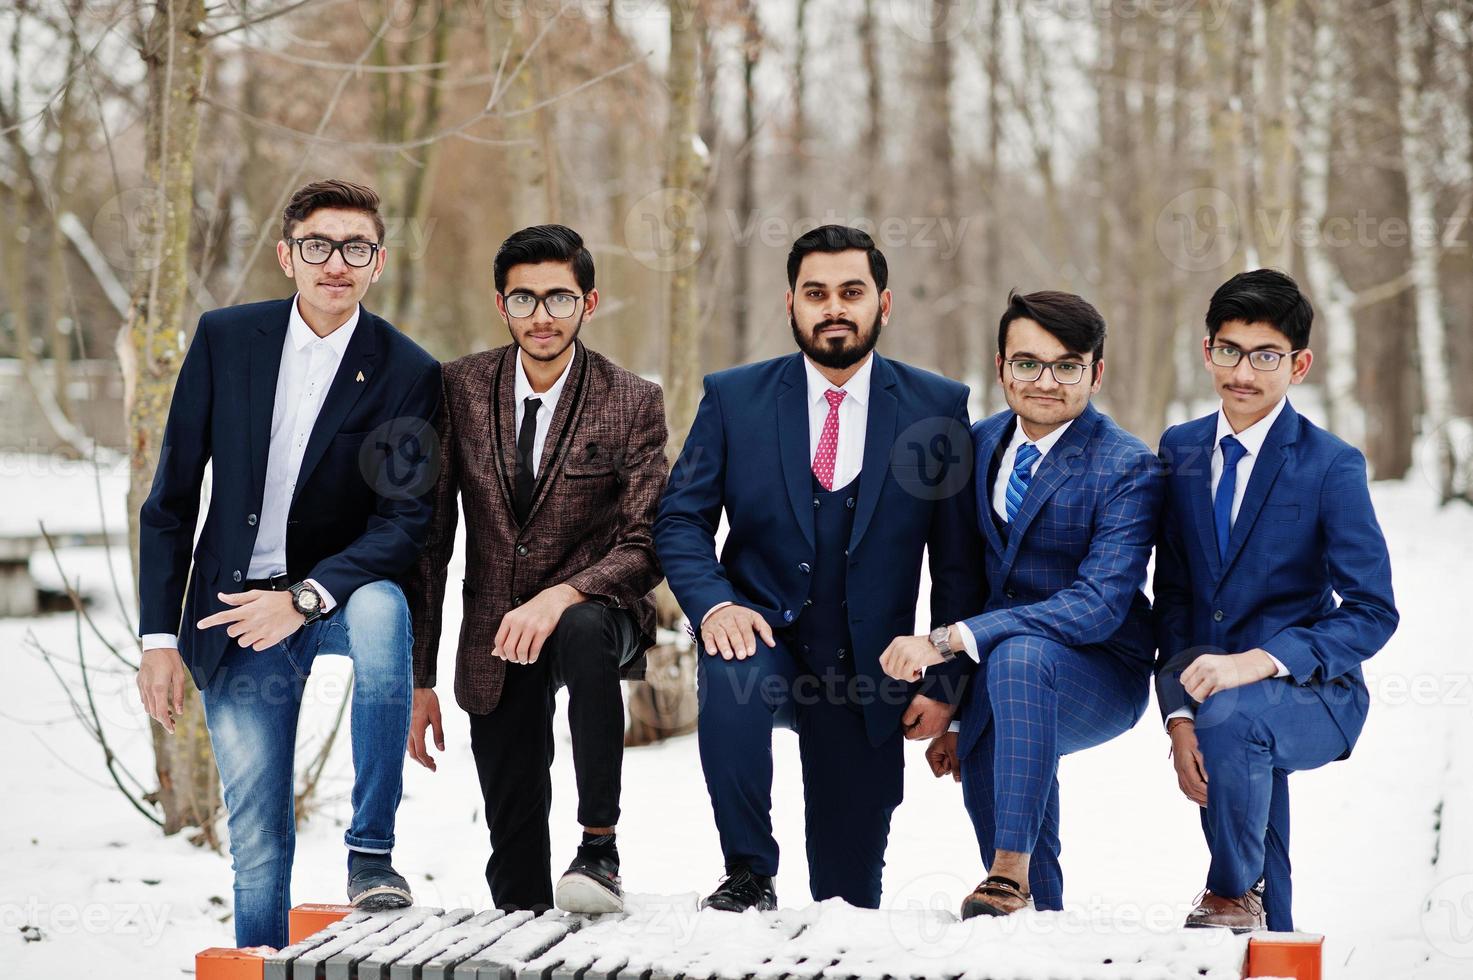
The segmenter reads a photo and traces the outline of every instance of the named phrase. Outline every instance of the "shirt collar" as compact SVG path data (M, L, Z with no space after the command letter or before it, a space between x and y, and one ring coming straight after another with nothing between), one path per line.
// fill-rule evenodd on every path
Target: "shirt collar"
M561 392L570 373L572 364L576 357L576 348L574 357L571 357L558 378L547 391L539 393L534 391L524 369L520 350L514 355L515 367L514 393L516 406L521 406L526 398L533 397L540 399L542 408L551 410L555 408L560 398Z
M837 388L846 392L846 401L852 399L862 407L867 405L874 358L872 351L865 359L854 375L843 386L836 386L820 373L812 361L804 354L803 359L807 381L809 403L816 405L826 404L825 392Z
M1268 435L1287 403L1287 397L1280 400L1267 416L1240 432L1234 433L1231 425L1226 418L1224 410L1219 407L1216 439L1213 451L1220 451L1220 443L1224 436L1231 435L1242 445L1248 455L1255 456L1259 454Z
M1067 421L1039 440L1030 440L1024 431L1021 420L1015 416L1014 432L1009 448L1015 450L1026 442L1031 442L1040 453L1040 459L1048 455L1049 451L1053 448L1072 424L1074 419Z
M321 341L326 343L340 359L344 353L360 320L361 304L356 307L353 313L347 321L325 338L320 338L305 321L299 310L300 293L293 298L289 320L289 334L294 351L300 351L315 342Z

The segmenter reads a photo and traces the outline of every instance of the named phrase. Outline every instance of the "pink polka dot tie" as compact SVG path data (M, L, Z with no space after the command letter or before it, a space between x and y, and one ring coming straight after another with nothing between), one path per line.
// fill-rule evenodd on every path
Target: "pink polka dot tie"
M839 407L848 392L840 389L829 389L825 394L829 407L812 465L812 471L824 490L832 490L835 470L839 427Z

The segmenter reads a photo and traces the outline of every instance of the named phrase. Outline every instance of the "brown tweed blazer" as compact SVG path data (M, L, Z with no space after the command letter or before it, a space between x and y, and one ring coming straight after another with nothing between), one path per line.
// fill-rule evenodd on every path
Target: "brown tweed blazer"
M415 687L434 686L448 567L457 530L457 495L466 520L466 572L462 590L464 610L455 669L455 696L467 713L486 714L495 708L502 690L506 663L491 653L502 616L546 588L566 582L595 600L634 612L640 625L641 652L655 642L655 611L651 593L662 577L652 543L652 523L669 473L665 453L667 437L662 390L577 342L572 366L553 415L526 524L517 524L512 505L515 463L514 344L467 356L443 366L444 401L439 428L442 456L429 541L405 588L413 622ZM642 675L643 652L625 675Z

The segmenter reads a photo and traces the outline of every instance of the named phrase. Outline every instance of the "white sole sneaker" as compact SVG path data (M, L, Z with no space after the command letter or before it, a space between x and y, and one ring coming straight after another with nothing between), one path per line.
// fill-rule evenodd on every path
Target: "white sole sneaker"
M588 914L600 914L621 912L625 909L622 896L612 891L602 883L584 874L565 873L555 887L555 904L558 909L571 913Z

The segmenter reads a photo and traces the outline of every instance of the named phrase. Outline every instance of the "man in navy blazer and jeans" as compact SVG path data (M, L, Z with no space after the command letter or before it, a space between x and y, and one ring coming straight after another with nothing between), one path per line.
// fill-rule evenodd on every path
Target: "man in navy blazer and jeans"
M286 946L289 887L294 844L293 758L296 726L305 682L317 655L338 654L352 658L353 817L347 831L349 900L365 910L409 905L409 887L389 862L411 709L411 641L408 605L395 579L410 569L426 539L437 460L432 433L442 385L437 361L358 302L384 267L383 224L372 189L331 179L300 188L285 208L278 262L300 291L292 298L212 311L202 315L176 384L153 486L140 514L140 589L143 656L137 685L146 710L171 733L180 710L186 669L200 690L227 809L235 876L235 927L238 946ZM213 466L211 507L194 542L205 464Z
M879 668L879 653L894 636L914 630L923 549L930 549L932 625L949 623L981 607L975 533L966 486L970 465L966 386L882 357L873 351L891 306L885 259L868 235L857 229L825 225L797 239L788 258L790 326L801 352L707 376L702 401L665 493L655 527L656 550L673 591L699 636L699 747L728 873L705 906L732 911L774 908L778 850L770 819L773 725L795 728L802 760L810 889L815 901L837 896L860 907L877 907L891 815L903 795L903 737L928 738L944 730L961 695L964 664L932 677L924 687L888 679ZM723 510L730 526L719 560L714 543Z
M1211 857L1204 893L1185 925L1292 931L1288 774L1349 756L1364 723L1370 701L1360 665L1384 646L1397 626L1387 548L1372 506L1363 454L1299 415L1287 399L1288 388L1305 380L1312 361L1309 341L1313 310L1289 275L1266 269L1239 273L1218 289L1209 303L1202 357L1222 401L1219 411L1165 431L1159 453L1169 469L1165 509L1158 538L1154 590L1158 650L1156 687L1180 788L1199 807Z

